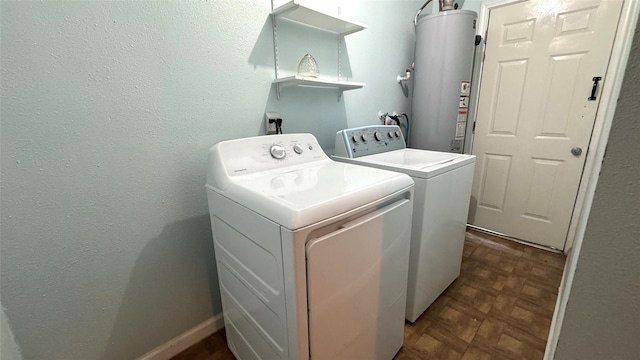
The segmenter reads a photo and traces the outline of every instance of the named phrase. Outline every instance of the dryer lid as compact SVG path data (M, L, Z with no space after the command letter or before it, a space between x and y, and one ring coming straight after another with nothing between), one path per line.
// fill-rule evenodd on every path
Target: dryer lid
M393 194L407 190L413 186L413 181L407 175L373 168L335 162L329 159L322 151L316 139L311 134L286 134L240 139L218 143L210 149L207 188L211 191L215 191L281 225L292 230L304 227L371 203ZM286 153L284 159L273 159L269 153L272 144L282 146ZM296 151L295 145L302 146L303 152Z
M406 175L378 169L336 162L328 160L320 164L292 168L287 171L243 176L236 179L223 194L240 204L289 229L295 230L369 204L387 196L407 189L413 185L413 181Z

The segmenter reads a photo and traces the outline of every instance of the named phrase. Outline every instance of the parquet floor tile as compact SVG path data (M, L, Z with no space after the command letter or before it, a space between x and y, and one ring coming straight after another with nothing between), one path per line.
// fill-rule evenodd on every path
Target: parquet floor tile
M467 230L460 275L414 324L405 322L404 345L393 360L539 360L543 358L545 348L565 261L565 256L473 230ZM233 356L227 347L224 331L220 331L206 338L173 358L173 360L232 360Z
M494 302L495 302L498 291L494 291L490 288L487 288L482 285L471 280L466 280L468 281L458 279L456 282L449 287L449 295L464 303L485 314L489 312Z
M493 359L492 355L489 353L474 345L473 345L468 348L463 357L462 360L489 360Z

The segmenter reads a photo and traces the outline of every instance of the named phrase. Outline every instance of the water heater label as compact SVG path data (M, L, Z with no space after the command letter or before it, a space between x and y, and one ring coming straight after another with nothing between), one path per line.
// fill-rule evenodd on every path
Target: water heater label
M459 105L459 109L467 109L469 104L469 96L460 96Z
M450 149L450 151L455 152L462 152L463 148L463 141L461 140L451 140Z
M465 111L459 111L458 113L456 127L455 139L457 140L462 139L464 138L466 130L467 116L467 112Z
M467 95L467 97L470 93L470 81L466 81L465 80L461 81L461 87L460 94L463 95Z
M457 140L462 139L464 138L465 132L466 123L458 122L456 128L456 135L455 139Z

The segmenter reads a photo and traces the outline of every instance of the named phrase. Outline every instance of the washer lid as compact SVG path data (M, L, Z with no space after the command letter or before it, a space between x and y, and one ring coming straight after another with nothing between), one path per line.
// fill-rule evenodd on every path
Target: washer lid
M429 178L443 173L467 164L475 162L475 155L460 154L425 150L407 148L365 156L353 159L334 157L336 160L376 167L393 171L399 171L418 178Z
M246 207L285 227L293 230L304 227L368 204L412 186L414 182L407 175L378 169L336 162L328 159L308 164L240 176L236 176L224 191L208 186L209 189L220 192L225 196Z

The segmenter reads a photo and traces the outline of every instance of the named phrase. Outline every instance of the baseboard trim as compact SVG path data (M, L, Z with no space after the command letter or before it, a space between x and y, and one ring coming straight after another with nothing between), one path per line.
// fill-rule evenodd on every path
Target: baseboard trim
M222 329L224 326L223 314L221 313L212 317L163 344L143 355L137 358L137 360L167 360L185 350L210 335Z

